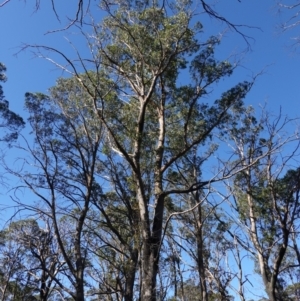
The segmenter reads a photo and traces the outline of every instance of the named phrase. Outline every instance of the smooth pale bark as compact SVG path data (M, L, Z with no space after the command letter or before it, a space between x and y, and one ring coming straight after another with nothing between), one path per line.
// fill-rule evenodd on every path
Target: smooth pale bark
M276 196L276 192L273 186L273 178L271 174L272 166L272 158L271 160L272 149L269 149L267 157L266 170L266 178L268 182L268 186L270 187L269 196L271 198L266 200L272 208L273 214L274 216L269 217L270 219L274 219L274 223L277 222L281 233L281 240L278 244L278 246L271 246L276 248L275 253L277 254L273 259L273 264L270 268L269 259L270 261L270 250L266 254L266 249L264 248L259 236L258 222L261 217L259 215L255 210L254 190L252 186L251 173L251 167L247 168L245 167L244 175L246 180L246 192L247 210L246 212L250 227L250 231L248 233L254 247L258 261L259 268L265 288L267 294L270 301L278 301L282 300L281 292L278 289L278 278L282 262L286 253L290 234L291 234L290 227L288 220L289 211L288 204L285 205L283 216L281 211L278 207ZM239 154L242 160L244 159L244 155L241 150ZM251 165L253 158L250 158L249 165ZM295 211L290 215L294 216Z

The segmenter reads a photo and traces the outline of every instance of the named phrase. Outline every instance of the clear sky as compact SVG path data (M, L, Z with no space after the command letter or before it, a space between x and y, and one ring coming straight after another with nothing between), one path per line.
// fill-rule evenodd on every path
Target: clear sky
M276 14L275 0L244 0L240 2L236 0L222 0L214 6L218 12L229 19L232 23L243 24L258 28L239 28L254 39L249 40L251 44L251 50L246 53L240 54L247 47L240 35L230 31L225 32L220 46L217 52L217 57L225 58L232 54L237 54L241 65L231 79L220 83L220 88L227 87L242 80L249 79L254 75L264 70L264 74L259 77L252 91L247 98L246 102L255 106L260 103L268 102L270 108L275 112L282 106L284 112L294 117L298 114L300 91L299 79L300 71L300 54L295 52L289 46L291 33L279 35L276 25L287 16L283 13L280 15ZM3 85L6 97L10 102L11 108L22 115L24 96L25 92L44 92L55 83L55 79L63 74L58 69L45 60L34 57L30 50L19 52L23 43L53 46L69 54L72 50L66 39L73 40L83 54L86 50L86 43L76 35L77 29L73 28L67 31L51 34L44 34L50 30L64 27L67 23L65 16L74 16L76 0L60 1L66 3L57 8L61 18L61 23L58 22L50 6L50 1L42 1L39 11L35 13L34 1L12 1L0 9L0 59L7 67L8 82ZM224 32L224 25L214 20L208 20L203 15L199 15L199 21L204 21L204 34L218 34ZM96 4L92 0L92 5Z
M225 31L225 25L213 19L209 19L203 15L198 16L200 22L204 20L204 36L223 33L222 42L216 53L217 58L224 59L233 55L240 61L240 65L232 77L219 83L218 90L224 91L240 81L251 80L251 77L263 71L246 99L246 103L255 107L266 102L269 109L276 113L281 106L284 114L288 114L291 117L300 117L299 109L300 97L300 51L295 51L290 47L292 35L300 34L300 27L293 32L281 34L276 26L288 16L284 13L278 16L274 0L226 0L219 0L215 7L219 13L235 24L243 24L254 27L239 27L242 32L252 37L249 41L252 49L246 52L246 44L242 37L233 31ZM24 93L29 92L40 92L47 93L47 89L54 85L57 77L64 75L60 70L45 60L34 56L30 50L20 51L23 44L35 44L55 47L67 54L72 55L73 51L67 39L72 41L83 55L87 55L86 43L78 34L78 29L73 26L70 30L49 34L45 34L50 30L62 28L67 24L66 15L73 17L77 0L61 0L58 12L61 17L61 24L56 18L51 8L51 2L47 0L42 1L40 9L35 13L34 1L20 1L12 0L0 10L0 61L6 65L8 80L3 86L5 97L9 100L11 109L23 116ZM7 197L0 198L0 203L7 202ZM92 7L93 11L97 13L97 8ZM102 16L99 10L98 17ZM95 5L95 1L90 2Z

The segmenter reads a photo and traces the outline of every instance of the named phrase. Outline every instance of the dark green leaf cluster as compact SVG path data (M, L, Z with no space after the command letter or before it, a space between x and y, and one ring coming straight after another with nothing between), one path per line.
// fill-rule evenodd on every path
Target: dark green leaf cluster
M9 143L17 139L18 135L20 131L24 126L25 124L23 120L20 116L9 109L9 102L6 100L4 95L2 86L0 84L0 127L4 133L0 139L2 141L8 142ZM5 82L6 80L6 76L4 72L6 71L6 67L1 63L0 64L0 82Z

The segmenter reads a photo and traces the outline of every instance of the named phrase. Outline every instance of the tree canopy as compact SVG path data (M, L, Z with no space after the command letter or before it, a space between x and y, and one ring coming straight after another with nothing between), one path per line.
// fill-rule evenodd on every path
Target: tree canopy
M255 274L259 275L263 289L256 294L256 299L267 297L269 301L299 300L300 266L299 240L300 190L298 157L300 145L298 127L293 133L288 130L297 120L280 115L273 116L264 110L257 112L244 102L257 77L238 82L221 91L219 83L227 80L235 71L236 63L229 59L219 59L216 54L221 40L216 36L206 37L203 25L199 22L193 1L102 1L99 6L106 13L101 22L89 22L89 32L85 32L84 7L91 4L80 0L75 17L70 20L70 27L77 24L88 43L90 58L86 59L78 52L75 61L55 47L35 45L30 48L69 72L69 76L59 78L47 93L29 92L25 94L26 127L31 133L18 135L25 124L20 116L11 111L0 87L1 126L9 132L1 139L17 151L20 165L16 167L3 159L1 165L6 174L17 179L17 184L9 189L15 212L0 232L0 300L83 301L108 300L112 301L201 300L249 300L249 290L256 285ZM210 16L225 22L247 41L239 26L221 16L206 1L200 1L201 9ZM0 81L5 81L5 66L0 63ZM66 65L54 61L47 51L63 59ZM51 1L57 18L56 3Z

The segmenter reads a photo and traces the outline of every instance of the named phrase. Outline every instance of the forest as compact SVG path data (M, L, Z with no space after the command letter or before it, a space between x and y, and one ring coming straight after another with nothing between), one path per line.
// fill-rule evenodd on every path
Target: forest
M267 104L256 109L245 100L262 74L253 75L223 90L223 85L236 71L238 64L233 58L219 59L217 54L222 41L219 36L207 35L199 15L220 22L242 39L245 47L249 47L251 38L241 25L234 23L219 12L214 1L164 0L77 0L72 2L66 25L59 30L78 29L88 48L88 57L75 48L76 58L72 58L55 46L28 44L21 47L49 61L64 72L47 93L27 91L25 95L23 115L13 110L5 96L6 61L0 63L0 103L1 149L0 168L2 190L8 191L11 202L6 206L10 216L1 215L0 244L0 301L236 301L300 301L300 137L298 117L285 115L279 107L271 111ZM282 28L283 32L298 25L300 1L281 2L276 4L292 13ZM50 0L53 18L61 19L57 1ZM8 159L8 152L16 153L18 165ZM0 2L0 10L11 4L12 0ZM35 0L36 14L40 13L40 0ZM101 21L96 15L94 5L101 11ZM6 184L6 177L14 178L14 184Z

